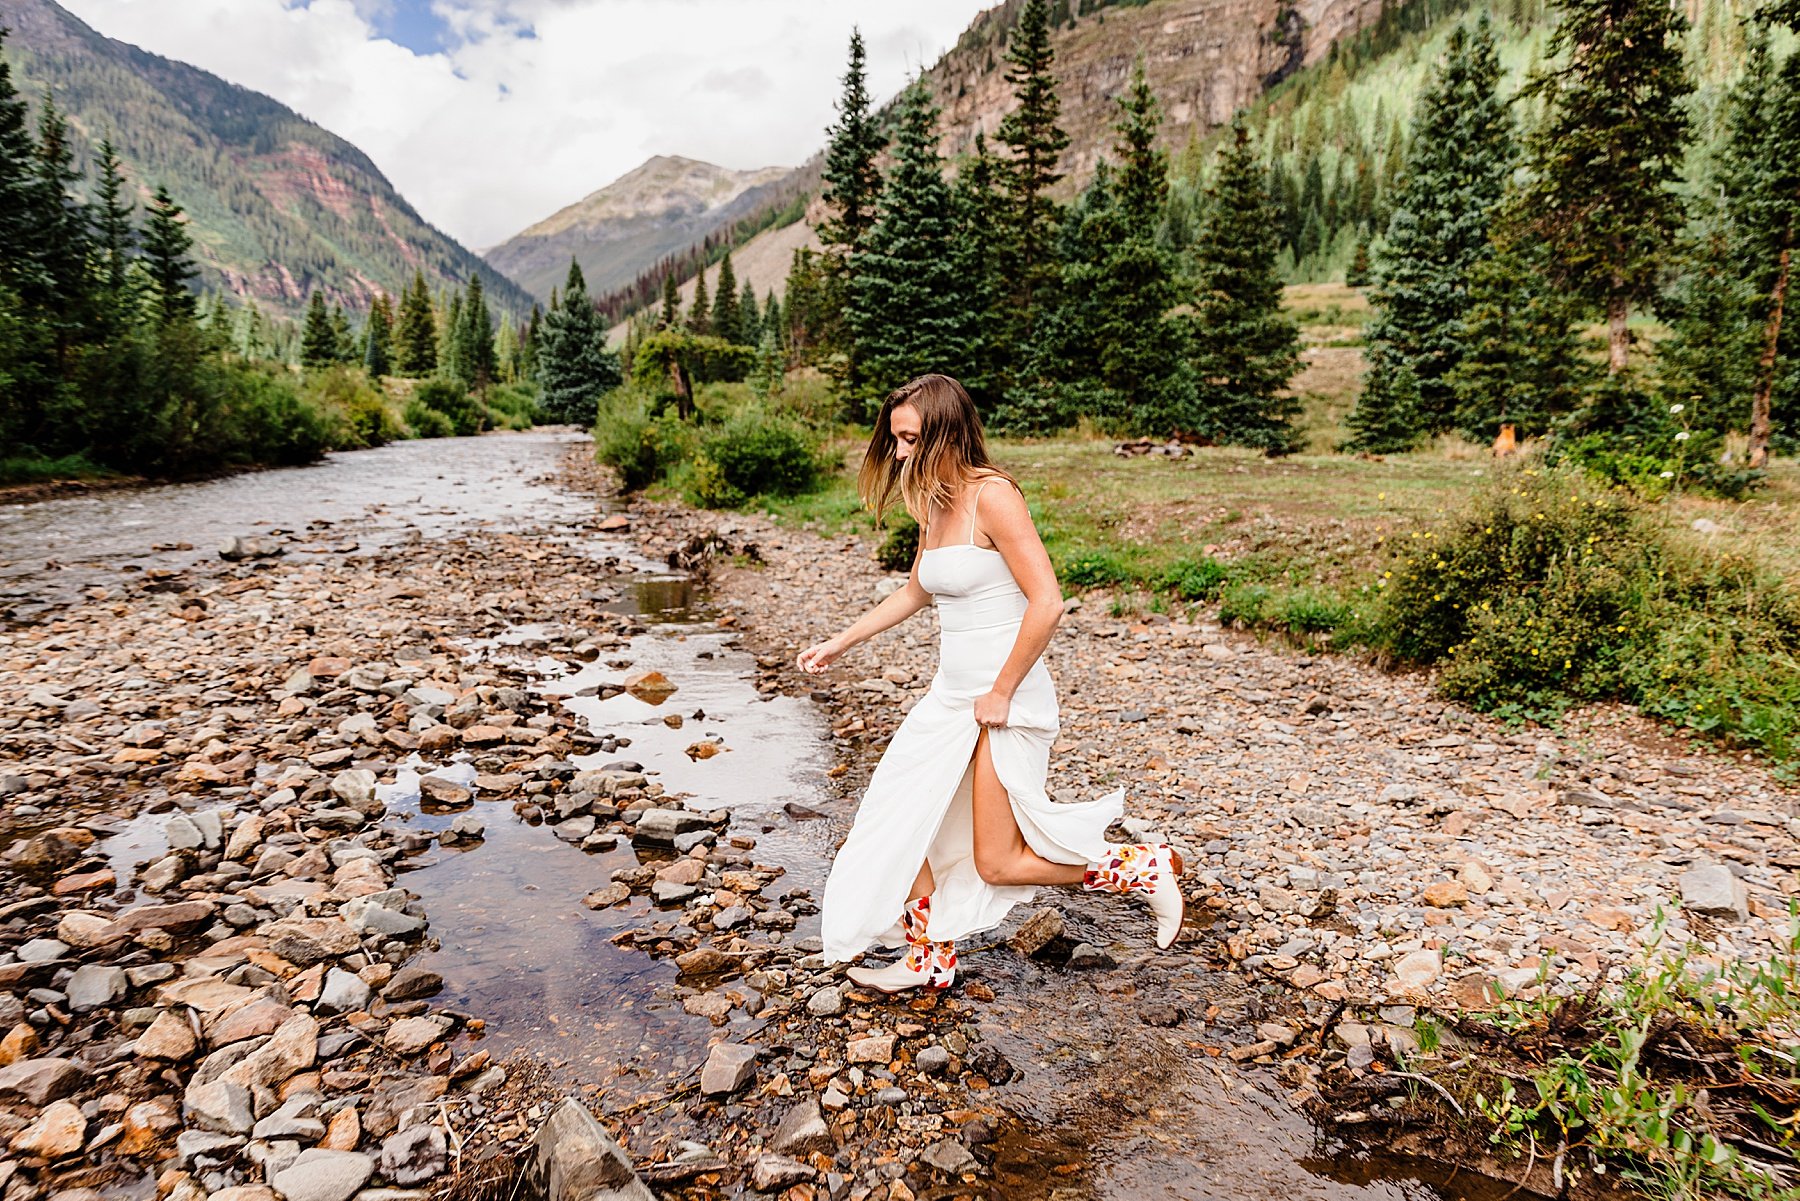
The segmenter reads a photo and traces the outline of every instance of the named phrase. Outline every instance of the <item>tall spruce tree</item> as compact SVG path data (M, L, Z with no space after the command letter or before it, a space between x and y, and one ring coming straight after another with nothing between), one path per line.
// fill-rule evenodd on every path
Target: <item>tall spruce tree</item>
M1239 118L1219 156L1215 180L1208 194L1204 223L1194 249L1196 285L1191 342L1201 428L1193 432L1221 441L1281 452L1293 449L1299 436L1293 422L1300 412L1299 402L1285 391L1300 362L1298 328L1282 311L1282 286L1276 267L1279 216L1253 152L1246 127Z
M363 364L371 379L379 380L392 371L392 338L393 315L389 298L384 293L374 296L365 327Z
M763 322L754 286L747 277L742 283L738 296L736 329L730 340L743 345L760 345Z
M457 330L454 342L453 376L469 389L483 390L494 381L498 373L494 338L492 314L485 300L479 274L472 274L464 294L455 310Z
M850 285L844 319L855 339L867 383L864 401L871 401L914 376L931 371L959 374L968 356L973 309L965 282L957 268L957 232L954 202L937 151L937 112L923 84L915 81L900 97L893 162L880 199L880 216L864 238Z
M49 95L45 96L38 121L37 173L38 203L41 216L38 235L42 240L39 256L47 275L48 293L38 319L47 323L53 333L59 362L73 343L79 340L90 315L90 235L87 214L75 188L81 177L74 165L74 152L66 122Z
M531 313L524 326L520 341L518 379L535 382L538 377L538 356L541 343L541 327L543 315L538 305L534 302Z
M738 287L728 250L721 260L711 312L711 329L716 335L733 342L739 341L741 334L738 309Z
M22 295L42 290L45 283L40 259L41 243L37 226L40 213L36 149L30 132L28 107L13 85L10 62L0 53L0 285ZM6 30L0 25L0 51L4 50Z
M1002 118L997 137L1011 152L1003 162L1002 181L1007 199L1003 245L1004 276L1009 286L1010 335L1017 346L1029 346L1036 322L1039 293L1054 285L1057 268L1054 252L1058 216L1050 188L1062 177L1057 165L1070 140L1059 124L1060 104L1051 70L1054 54L1050 44L1049 9L1046 0L1026 0L1008 43L1006 81L1013 86L1017 106Z
M1628 368L1629 313L1653 298L1660 273L1685 218L1678 188L1689 131L1685 102L1691 90L1683 60L1684 15L1664 0L1559 0L1560 17L1549 47L1560 63L1544 69L1527 83L1522 95L1548 103L1547 119L1530 141L1531 184L1526 207L1533 232L1549 246L1552 281L1595 306L1608 320L1608 374L1618 375ZM1617 424L1625 415L1595 413L1598 425Z
M192 241L187 231L183 208L175 202L165 186L159 184L151 201L142 238L142 259L149 286L148 301L159 320L166 324L192 321L197 311L197 301L190 283L199 273L189 257Z
M395 337L397 370L404 377L421 378L433 375L437 366L437 333L431 297L421 270L417 271L410 286L404 291Z
M1006 314L1002 307L1004 292L998 248L1002 222L1002 198L998 188L998 164L988 148L983 134L977 129L972 154L962 165L953 188L958 227L956 242L957 270L967 291L971 312L971 342L961 381L981 410L991 414L1004 386L1003 370L1011 358L1005 340Z
M102 324L108 331L115 331L128 321L135 306L131 293L129 268L138 238L132 220L134 205L128 194L122 166L109 137L102 140L96 164L97 174L92 215L94 266L98 287Z
M323 368L339 361L337 338L323 291L315 288L311 293L303 327L300 355L301 366L309 368Z
M1447 377L1461 357L1461 323L1468 307L1471 272L1489 252L1491 216L1503 193L1514 159L1511 121L1498 89L1501 70L1489 23L1484 14L1472 35L1462 26L1452 32L1444 62L1418 104L1404 180L1394 204L1370 299L1377 313L1368 330L1368 372L1356 410L1349 417L1354 448L1386 453L1403 450L1453 424L1455 403ZM1411 429L1399 418L1404 414L1418 423ZM1412 378L1399 382L1401 367Z
M547 421L590 425L595 421L598 396L621 383L619 359L606 347L606 329L588 295L583 273L573 257L559 307L552 309L541 322L538 355L540 392L539 408Z
M664 276L662 294L662 304L659 320L659 329L674 329L679 321L679 294L674 270L670 269Z
M832 259L841 262L854 254L873 225L882 182L878 160L887 143L872 114L866 76L866 54L859 28L852 30L842 91L837 104L838 120L827 129L828 143L823 166L821 196L829 213L818 232Z
M1550 432L1559 419L1575 411L1594 374L1583 353L1576 325L1577 300L1555 288L1548 278L1548 249L1525 229L1522 217L1506 215L1517 203L1509 199L1494 229L1494 251L1476 263L1470 278L1470 296L1461 325L1462 354L1447 379L1455 402L1455 424L1469 439L1492 441L1504 425L1513 424L1517 436L1537 436Z
M696 334L706 335L712 333L712 317L704 264L695 275L695 291L692 299L686 324L689 331Z

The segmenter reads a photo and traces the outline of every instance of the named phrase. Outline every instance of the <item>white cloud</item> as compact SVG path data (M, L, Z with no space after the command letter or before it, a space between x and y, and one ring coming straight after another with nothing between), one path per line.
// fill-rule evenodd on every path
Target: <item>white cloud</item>
M365 150L425 217L474 248L491 245L625 173L653 154L677 154L739 168L796 164L821 146L839 86L850 29L860 24L869 47L871 90L884 99L945 49L989 0L911 0L903 5L872 0L429 0L449 50L421 55L379 35L374 23L420 0L195 0L63 0L63 4L102 33L196 65L276 98Z

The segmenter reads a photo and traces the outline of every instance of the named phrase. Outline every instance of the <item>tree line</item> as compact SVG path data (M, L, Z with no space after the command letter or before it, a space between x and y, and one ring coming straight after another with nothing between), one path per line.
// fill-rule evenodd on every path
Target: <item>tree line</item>
M1155 142L1161 114L1139 61L1119 106L1113 157L1071 203L1053 195L1068 137L1060 127L1051 42L1052 9L1044 0L1026 0L1005 52L1006 76L1017 102L996 131L997 148L978 136L973 154L951 165L939 153L938 111L921 80L904 91L885 126L870 109L863 41L854 33L823 170L822 252L797 251L787 281L782 334L792 361L821 366L841 382L851 416L866 418L885 392L919 372L943 371L963 380L994 427L1018 431L1049 431L1086 419L1123 431L1168 434L1282 450L1295 446L1297 406L1285 389L1299 362L1297 327L1282 314L1277 264L1280 214L1244 125L1237 124L1216 157L1210 183L1199 195L1191 239L1169 234L1170 164Z
M1500 69L1488 21L1456 31L1417 112L1401 188L1374 268L1368 378L1351 421L1351 449L1403 451L1440 432L1492 440L1504 425L1520 436L1557 433L1563 450L1614 476L1694 474L1721 487L1766 464L1773 446L1792 443L1800 342L1786 313L1800 200L1800 53L1779 61L1770 43L1775 26L1796 24L1792 7L1771 6L1749 22L1749 54L1707 155L1689 154L1697 133L1688 105L1694 88L1682 56L1685 17L1655 0L1563 0L1548 63L1530 76L1516 98L1500 95ZM1748 447L1739 464L1719 463L1724 433L1746 432ZM1592 320L1605 326L1605 358L1588 353L1580 328ZM1653 313L1670 331L1651 348L1633 321ZM1529 127L1514 113L1520 101L1536 103L1543 115Z

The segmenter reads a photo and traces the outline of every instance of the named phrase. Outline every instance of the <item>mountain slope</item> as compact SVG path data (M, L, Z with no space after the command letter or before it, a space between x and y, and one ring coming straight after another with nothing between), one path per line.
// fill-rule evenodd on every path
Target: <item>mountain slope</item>
M624 176L483 253L488 262L543 300L564 280L571 255L580 262L591 293L600 295L622 286L656 262L761 209L786 203L795 193L790 184L794 172L780 167L738 172L687 158L658 155Z
M190 216L203 283L287 314L298 312L315 286L351 308L363 308L378 291L397 292L418 268L439 287L480 272L490 301L501 310L528 311L532 298L461 245L423 220L362 151L267 97L203 71L103 36L50 0L5 0L6 50L21 92L36 101L47 88L71 122L84 170L102 137L111 136L141 199L164 183Z

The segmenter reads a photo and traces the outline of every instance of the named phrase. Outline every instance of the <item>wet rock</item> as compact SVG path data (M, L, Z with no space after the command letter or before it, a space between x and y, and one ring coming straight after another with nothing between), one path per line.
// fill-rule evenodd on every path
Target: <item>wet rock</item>
M287 1167L274 1175L271 1184L288 1201L349 1201L374 1173L374 1160L366 1154L312 1148L304 1151Z
M423 1052L446 1033L450 1025L449 1019L437 1016L402 1018L393 1024L383 1037L383 1044L391 1051L398 1055L409 1056Z
M473 804L473 794L470 789L454 781L431 775L420 777L420 789L422 797L433 804L442 807L458 807Z
M1742 881L1723 864L1712 864L1694 868L1682 874L1679 880L1682 907L1704 914L1734 918L1741 922L1748 917L1747 891Z
M485 832L485 822L471 813L464 813L455 818L443 837L444 841L470 841L482 839Z
M816 1151L828 1155L835 1151L835 1144L817 1100L808 1098L796 1105L784 1116L773 1137L771 1144L776 1152L791 1156L804 1156Z
M817 1016L832 1016L842 1011L844 1006L842 992L835 986L826 986L815 991L807 1000L807 1010Z
M598 1121L574 1098L564 1098L551 1113L531 1140L528 1163L534 1194L563 1201L656 1201L634 1172L629 1157Z
M677 835L708 828L709 824L702 816L682 810L663 808L653 808L641 812L632 830L632 841L655 845L672 845Z
M16 1097L36 1107L43 1107L51 1101L66 1096L78 1087L83 1077L80 1067L69 1060L57 1056L23 1060L0 1069L0 1097Z
M80 1108L69 1101L60 1100L52 1103L27 1127L11 1139L10 1148L19 1154L55 1160L75 1154L83 1148L89 1123Z
M968 1148L958 1139L943 1139L927 1148L919 1157L921 1161L950 1175L955 1176L978 1170L980 1165Z
M1116 966L1116 961L1107 952L1083 941L1071 949L1067 966L1076 969L1098 969Z
M610 907L630 900L631 892L630 886L618 881L589 892L583 899L583 904L590 909L598 909Z
M383 1144L376 1164L381 1175L393 1184L404 1186L419 1184L441 1175L448 1167L448 1148L445 1133L439 1125L420 1124L390 1137Z
M1060 911L1050 908L1033 911L1014 933L1009 941L1020 954L1028 956L1039 954L1055 941L1063 937L1066 929L1065 921Z
M216 912L216 906L210 901L195 900L174 903L138 906L120 913L115 920L123 929L134 932L154 928L169 930L181 930L210 920Z
M391 1002L400 1002L419 999L436 994L443 988L443 979L441 975L431 970L416 966L408 966L398 970L381 990L382 997Z
M342 920L321 918L286 918L272 923L262 931L272 951L288 961L304 967L343 956L360 949L360 941L355 931Z
M652 670L636 672L627 676L623 682L625 690L640 699L652 704L659 704L678 689L662 672Z
M251 535L240 535L227 538L218 548L218 554L221 559L233 562L282 556L286 549L268 538Z
M750 1175L751 1188L764 1192L774 1192L812 1178L815 1173L812 1167L781 1155L766 1152L754 1161Z
M934 1074L944 1071L949 1066L950 1054L946 1048L934 1044L920 1049L914 1057L914 1066L923 1073Z
M708 946L702 946L676 956L675 961L679 970L683 975L714 976L735 973L740 969L741 962L738 958Z
M701 1093L708 1095L728 1095L745 1086L753 1076L757 1049L751 1046L722 1042L713 1045L702 1068L700 1079Z

